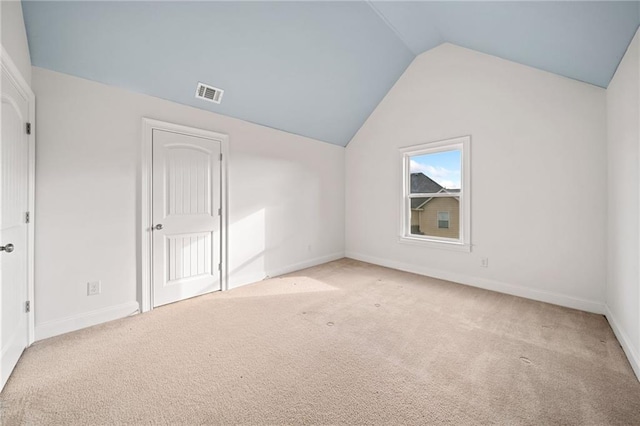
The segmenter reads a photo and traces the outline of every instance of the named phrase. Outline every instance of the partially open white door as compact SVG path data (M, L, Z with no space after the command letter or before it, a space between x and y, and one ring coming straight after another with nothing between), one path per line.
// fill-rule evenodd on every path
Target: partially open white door
M182 134L174 132L154 129L152 135L152 174L153 284L152 298L154 307L221 289L220 255L221 205L221 141Z
M26 129L29 113L29 104L3 66L1 86L0 195L0 313L1 320L0 337L1 356L0 389L4 386L23 351L28 346L28 316L26 308L28 297L28 227L26 221L29 199L29 142Z

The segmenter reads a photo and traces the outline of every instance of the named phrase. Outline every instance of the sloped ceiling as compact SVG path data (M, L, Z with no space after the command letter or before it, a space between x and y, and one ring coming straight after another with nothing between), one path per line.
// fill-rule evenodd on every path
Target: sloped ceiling
M416 56L444 42L448 42L523 64L603 87L607 87L640 22L640 2L589 1L585 2L567 1L499 2L376 2L371 4L390 25Z
M607 86L640 22L640 2L211 2L66 2L25 0L23 7L33 65L85 78L208 110L339 145L345 146L416 55L446 41L603 87ZM198 81L225 89L222 105L213 104L193 98Z

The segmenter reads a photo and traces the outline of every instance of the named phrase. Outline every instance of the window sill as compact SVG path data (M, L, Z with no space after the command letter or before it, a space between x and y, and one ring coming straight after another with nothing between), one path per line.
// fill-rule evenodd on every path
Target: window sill
M455 251L466 252L471 252L471 244L458 242L431 239L415 237L401 236L397 239L399 243L426 247L440 249Z

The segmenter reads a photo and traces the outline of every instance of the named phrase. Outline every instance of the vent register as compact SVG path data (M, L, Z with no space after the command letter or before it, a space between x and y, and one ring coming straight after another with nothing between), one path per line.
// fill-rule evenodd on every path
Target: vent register
M224 90L207 85L202 83L198 83L196 92L195 96L196 98L215 103L220 105L222 97L224 93Z

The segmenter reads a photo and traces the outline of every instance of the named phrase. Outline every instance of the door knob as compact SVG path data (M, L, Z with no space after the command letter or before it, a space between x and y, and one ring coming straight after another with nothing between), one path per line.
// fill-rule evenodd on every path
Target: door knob
M163 229L163 225L162 224L158 224L154 227L152 228L155 230L161 230Z
M4 246L0 246L0 251L5 251L8 253L10 253L14 251L14 245L10 243Z

